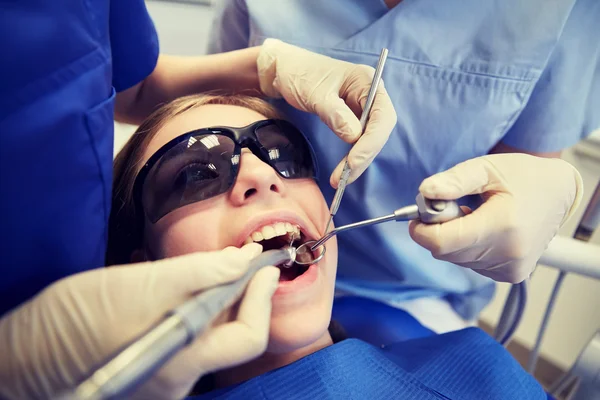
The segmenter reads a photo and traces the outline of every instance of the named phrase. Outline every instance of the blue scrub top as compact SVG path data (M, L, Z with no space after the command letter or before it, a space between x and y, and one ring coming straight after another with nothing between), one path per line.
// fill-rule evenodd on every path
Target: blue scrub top
M338 226L364 219L387 214L403 205L413 204L420 184L424 178L451 167L462 161L487 154L498 142L532 152L558 151L575 143L600 125L600 3L596 0L563 1L550 4L544 0L518 0L442 2L435 0L405 0L390 10L379 0L225 0L219 9L210 51L227 51L260 44L267 38L272 37L339 59L375 66L381 49L387 46L389 54L383 77L398 115L398 123L384 149L363 176L347 189L335 221ZM464 318L473 318L491 298L494 289L491 281L469 270L436 259L410 239L406 223L389 223L344 233L338 237L340 249L337 288L343 291L385 301L400 301L421 296L444 296ZM329 202L334 195L329 183L329 174L350 148L331 133L318 117L300 112L280 102L285 112L311 138L321 165L320 186Z
M269 400L290 399L390 399L417 400L493 400L497 399L546 400L547 396L539 383L519 365L513 357L499 344L481 330L474 328L426 338L399 342L382 348L378 348L356 339L348 339L328 347L301 359L292 364L266 373L235 386L213 391L191 398L197 400L220 399L240 400L253 399Z
M0 63L0 209L2 215L0 249L0 261L2 276L0 280L0 315L21 303L52 282L68 275L93 268L103 266L107 240L107 225L111 201L113 141L113 113L115 93L126 89L141 81L153 71L158 57L157 35L143 0L93 1L38 1L4 1L0 15L0 53L4 59Z

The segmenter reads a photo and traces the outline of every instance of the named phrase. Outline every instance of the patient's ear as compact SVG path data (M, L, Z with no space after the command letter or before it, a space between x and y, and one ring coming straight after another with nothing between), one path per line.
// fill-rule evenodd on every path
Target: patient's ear
M133 251L130 258L131 263L138 263L148 261L148 258L145 251L141 249L136 249L138 250Z

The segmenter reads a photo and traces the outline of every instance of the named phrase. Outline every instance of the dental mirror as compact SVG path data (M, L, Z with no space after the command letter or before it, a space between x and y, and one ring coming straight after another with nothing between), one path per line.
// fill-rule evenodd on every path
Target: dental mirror
M324 245L319 246L318 248L313 251L312 247L318 242L313 240L312 241L308 241L299 246L296 250L296 256L294 262L299 265L308 266L318 262L323 258L326 252L326 249ZM314 251L319 251L318 255L315 258Z

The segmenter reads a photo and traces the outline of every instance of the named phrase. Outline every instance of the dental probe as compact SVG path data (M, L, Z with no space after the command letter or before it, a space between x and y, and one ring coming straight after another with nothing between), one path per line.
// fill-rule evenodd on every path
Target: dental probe
M374 76L360 120L361 128L361 135L365 131L367 123L374 101L381 78L388 53L387 49L383 48L380 55L376 68ZM325 232L328 232L329 227L338 209L348 181L351 170L348 161L346 159L334 197L330 209L330 217L326 226Z
M296 250L298 256L303 255L295 260L295 264L305 265L309 265L319 261L324 255L326 250L323 244L337 234L346 231L354 229L378 224L390 221L406 221L418 219L427 224L440 223L446 222L465 215L456 201L446 200L432 200L424 198L420 192L416 199L416 204L403 207L396 210L391 214L346 225L336 228L328 232L320 239L316 241L309 241L299 246ZM308 247L312 253L321 246L323 247L317 257L313 258L309 261L300 260L305 257Z
M192 342L197 336L201 335L222 311L233 304L240 296L255 273L265 266L278 265L291 259L295 259L295 248L287 247L282 249L265 251L251 261L248 271L237 281L212 288L200 293L168 313L163 320L117 354L73 390L58 397L62 399L76 399L81 400L121 398L131 389L142 383L182 348Z

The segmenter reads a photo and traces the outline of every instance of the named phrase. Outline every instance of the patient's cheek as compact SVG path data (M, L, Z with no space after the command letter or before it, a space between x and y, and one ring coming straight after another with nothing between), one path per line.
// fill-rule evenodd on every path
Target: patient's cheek
M172 257L202 251L209 251L218 250L224 247L218 241L219 236L216 231L214 221L211 229L211 222L197 216L184 218L174 221L168 221L156 227L153 233L154 238L153 243L157 252L161 254L163 258Z
M318 185L311 179L300 179L287 181L290 195L294 199L307 215L316 225L319 230L322 230L329 216L329 208Z

